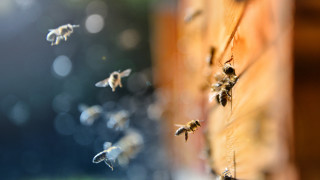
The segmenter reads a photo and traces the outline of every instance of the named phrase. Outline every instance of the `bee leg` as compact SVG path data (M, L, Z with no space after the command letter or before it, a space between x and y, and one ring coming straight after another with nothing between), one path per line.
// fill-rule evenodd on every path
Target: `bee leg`
M111 162L109 160L105 159L104 161L107 166L111 168L112 172L113 170L113 166Z
M185 141L189 140L188 139L188 133L189 132L185 131Z
M115 87L112 87L112 91L115 92Z
M119 82L119 86L122 87L122 84L120 80Z

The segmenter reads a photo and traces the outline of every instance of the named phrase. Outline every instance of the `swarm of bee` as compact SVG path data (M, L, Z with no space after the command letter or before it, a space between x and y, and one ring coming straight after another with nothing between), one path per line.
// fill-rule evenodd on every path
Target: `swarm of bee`
M54 29L49 29L49 33L47 35L46 40L50 42L51 42L51 46L59 44L61 40L63 40L67 41L67 38L72 34L74 30L73 29L81 26L77 25L66 24L66 25L59 26L58 28Z
M121 78L129 76L131 72L131 69L128 69L122 72L118 71L120 72L115 71L111 73L109 77L103 80L96 83L95 86L98 87L105 87L109 85L112 89L113 93L118 85L119 86L122 87Z
M236 83L238 79L238 76L236 75L234 67L230 64L230 60L231 61L234 59L232 58L226 62L223 67L223 73L219 73L215 74L215 81L216 79L217 83L213 84L211 88L211 91L212 93L209 98L210 102L214 99L216 99L217 102L223 106L226 106L228 100L231 101L231 93L230 93L232 89Z
M81 113L80 118L80 122L84 125L85 125L89 126L93 124L96 119L98 119L103 111L101 106L97 105L96 105L89 107L83 104L80 104L78 107L78 108Z
M94 163L99 163L103 161L104 161L107 166L109 166L113 171L113 164L116 160L121 152L122 152L121 148L116 146L112 146L112 143L108 142L105 142L104 145L104 149L103 151L99 153L95 156L94 157L92 161Z
M176 126L181 127L176 131L175 136L178 136L182 134L183 132L185 135L185 141L189 140L188 139L188 133L192 132L193 134L196 129L197 131L197 128L201 126L199 120L193 120L189 121L186 125L177 125L176 123Z
M114 129L117 131L126 129L129 125L129 112L125 110L120 110L120 111L113 113L112 112L109 116L109 121L107 123L107 127Z

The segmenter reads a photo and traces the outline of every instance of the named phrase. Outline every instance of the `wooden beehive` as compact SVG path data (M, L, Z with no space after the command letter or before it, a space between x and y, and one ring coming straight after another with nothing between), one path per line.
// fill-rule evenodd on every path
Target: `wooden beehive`
M279 1L275 0L205 0L201 1L193 0L186 1L180 0L175 11L168 11L158 8L153 19L154 27L153 46L154 58L155 82L166 100L164 104L164 116L167 120L166 124L170 130L166 135L169 140L168 147L172 147L172 155L175 159L176 164L203 169L204 162L199 159L199 154L206 144L210 151L207 161L212 171L219 175L227 168L238 179L262 179L271 177L277 179L293 179L295 175L291 160L293 152L292 147L292 70L291 45L292 23L292 2L288 0ZM204 88L214 82L214 73L221 72L223 64L233 56L232 64L240 77L232 92L232 103L228 102L227 106L223 107L215 102L208 102L210 88ZM190 140L186 143L180 138L172 138L175 130L173 124L183 124L192 119L198 119L205 120L204 127L200 131L204 132L205 139L201 132L190 136ZM184 16L188 12L202 12L188 23L184 22ZM215 53L211 67L206 60L212 47L215 48Z

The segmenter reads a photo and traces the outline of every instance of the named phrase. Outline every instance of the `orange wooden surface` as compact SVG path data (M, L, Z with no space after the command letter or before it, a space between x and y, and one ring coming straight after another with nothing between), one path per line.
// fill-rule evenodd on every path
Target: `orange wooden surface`
M205 146L205 138L212 153L206 158L210 168L220 175L227 167L238 179L263 179L267 176L277 179L295 178L294 169L291 163L292 153L292 93L292 76L291 45L292 23L292 2L288 0L279 1L275 0L253 0L249 1L221 0L184 1L180 0L176 12L156 11L153 21L154 27L153 41L155 78L159 91L163 98L168 99L163 104L166 126L169 130L166 135L168 142L168 146L172 148L172 154L177 167L183 167L204 170L205 161L198 159ZM224 62L231 58L232 54L234 58L233 64L237 74L242 76L232 90L232 111L230 101L225 108L215 102L209 103L208 98L211 89L203 90L204 85L214 83L213 76L216 72L220 72ZM189 141L185 143L183 137L173 137L175 128L173 124L184 124L192 119L205 120L203 128L191 135ZM201 10L202 14L198 16L188 23L183 21L186 12ZM212 46L217 49L214 59L214 64L210 67L205 60Z

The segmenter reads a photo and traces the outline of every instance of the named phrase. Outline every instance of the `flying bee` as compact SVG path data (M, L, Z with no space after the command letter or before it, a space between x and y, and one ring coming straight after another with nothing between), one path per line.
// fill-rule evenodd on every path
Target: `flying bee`
M200 128L201 124L200 126L200 121L198 120L192 120L185 125L175 125L179 127L181 127L175 132L175 136L177 136L183 133L185 134L185 141L189 140L188 139L188 134L189 132L193 132L193 134L196 129L197 131L198 125Z
M107 121L107 126L116 130L122 130L128 127L129 125L129 113L127 111L123 110L116 112L111 114L108 122Z
M113 93L118 85L119 86L122 87L121 78L129 76L130 72L131 74L131 69L128 69L124 71L120 73L121 72L114 71L109 77L109 78L103 80L96 83L95 86L98 87L106 87L106 86L110 85L110 88L111 86Z
M103 161L105 162L107 166L109 166L112 170L113 172L113 166L112 162L115 162L121 152L122 152L121 148L116 146L112 146L112 143L108 142L104 143L104 150L96 155L94 157L92 161L94 163L99 163Z
M202 14L202 10L193 11L190 9L189 9L186 14L184 18L184 22L187 23L191 22L191 21L197 17Z
M87 125L89 126L93 124L95 120L99 118L103 110L101 106L97 105L96 105L89 107L83 104L80 104L78 107L78 108L81 113L80 118L80 122L85 125Z
M122 151L117 159L119 164L122 166L123 166L127 165L132 158L136 157L136 155L140 152L143 147L144 142L143 139L142 135L138 132L132 129L130 129L126 131L126 135L119 140L115 145L118 147L120 147Z
M54 29L49 29L49 34L48 32L46 40L51 42L51 46L56 45L58 45L60 42L60 40L64 40L66 41L69 36L73 33L75 27L76 28L81 26L77 25L66 24L66 25L59 26L58 28Z

